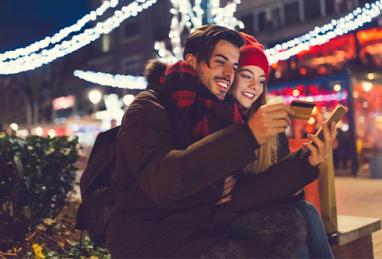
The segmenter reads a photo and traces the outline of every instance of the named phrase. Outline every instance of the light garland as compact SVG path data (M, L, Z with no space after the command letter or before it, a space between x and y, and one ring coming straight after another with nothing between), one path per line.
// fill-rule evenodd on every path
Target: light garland
M23 50L17 50L3 53L0 60L0 74L14 74L34 69L73 52L85 46L99 38L103 34L107 34L121 24L124 20L141 12L157 2L157 0L136 0L127 6L115 11L114 14L103 22L98 22L94 27L74 36L69 40L54 44L48 43L53 47L47 48L43 48L48 41L46 38L38 43L30 45ZM301 36L288 41L266 50L265 51L271 64L277 63L280 60L285 60L302 51L307 50L311 47L323 44L336 37L357 29L381 14L382 6L382 0L379 0L371 4L367 4L362 8L358 8L342 18L335 20L321 27L317 27L313 30ZM200 0L196 0L193 8L188 0L183 0L179 1L171 0L174 6L179 5L179 9L172 8L173 19L169 36L173 45L172 51L166 50L164 42L157 42L154 46L163 62L168 62L178 60L182 49L180 45L180 33L186 28L191 29L200 24L203 13ZM232 16L237 4L241 2L237 0L223 8L217 7L219 1L212 0L212 11L215 21L220 21L221 25L230 27L235 26L244 26ZM51 38L52 41L57 42L66 37L65 34L69 35L68 31L59 33ZM82 23L80 19L71 29L75 32ZM92 20L97 16L97 11L90 13ZM225 16L232 18L221 18ZM102 13L103 8L98 13ZM180 21L177 16L181 17ZM8 59L12 60L4 61Z
M106 73L97 72L89 71L76 70L73 74L77 77L86 81L93 83L100 84L100 85L113 87L131 89L137 89L141 90L146 89L146 85L147 85L146 81L144 77L140 77L118 74L114 75Z
M282 98L283 101L288 104L297 99L298 100L313 102L317 103L318 102L324 102L339 101L346 100L348 95L346 91L343 91L339 92L335 92L337 93L319 95L309 96L300 96L296 97L288 95L277 95L270 93L268 93L268 98L272 99L273 98L278 99Z
M172 7L170 10L172 17L170 27L169 37L171 44L171 51L167 49L163 41L155 42L154 48L158 54L162 62L169 63L173 63L182 58L183 49L181 45L181 39L180 37L185 30L191 30L202 25L202 19L204 12L201 6L201 0L195 0L193 7L189 0L170 0Z
M228 2L225 7L220 7L220 0L211 0L211 14L213 23L233 29L239 28L240 29L244 29L244 23L236 18L234 14L236 11L237 5L241 3L241 0L235 0L231 2Z
M272 48L265 50L271 65L281 60L285 60L302 51L307 50L311 47L323 44L327 42L331 39L349 32L363 26L364 23L369 22L381 13L382 7L382 0L379 0L372 4L366 4L364 8L358 8L347 15L337 20L333 20L329 23L321 27L317 27L313 30L301 36L281 44L279 44ZM166 48L164 42L155 42L155 49L163 62L172 63L182 58L181 56L180 35L183 31L185 27L189 29L194 28L192 21L196 24L200 25L203 12L200 0L196 0L194 10L196 14L195 16L190 9L189 1L185 0L179 1L171 0L173 7L170 11L173 15L169 36L172 44L173 53ZM238 20L226 18L221 18L225 15L232 18L237 5L241 1L234 1L227 10L231 11L222 12L228 5L224 8L219 8L219 0L211 0L212 11L215 21L226 22L224 25L229 27L241 26ZM331 101L339 98L343 100L347 98L347 94L336 93L328 96L317 96L314 101L321 101L321 97L325 101ZM291 99L285 97L286 102ZM298 97L303 100L305 97ZM308 100L309 96L304 99ZM232 24L230 26L226 23ZM181 17L180 21L178 16Z
M82 33L72 36L70 40L67 40L53 46L53 47L44 49L39 53L32 53L31 55L20 57L18 59L5 62L0 62L0 74L14 74L34 69L49 63L58 58L67 55L89 44L99 38L103 34L107 34L111 31L119 26L124 20L137 15L157 2L157 0L136 0L128 5L116 10L112 16L102 22L98 22L93 28L87 29Z
M361 27L366 23L372 21L372 19L380 15L382 10L382 0L380 0L370 4L367 3L363 8L358 7L354 11L339 19L333 20L329 23L321 27L317 27L313 30L301 36L288 41L281 44L277 44L275 47L265 50L267 56L271 64L277 63L280 60L285 60L298 53L314 46L323 44L336 37L355 30Z
M69 35L69 34L80 31L88 22L93 21L97 19L97 17L102 16L109 8L113 8L117 6L119 0L111 0L103 2L101 6L96 9L96 10L91 12L80 19L74 24L62 29L57 33L52 36L45 37L44 39L33 43L26 47L16 49L11 51L7 51L3 53L0 53L0 61L4 61L18 58L23 56L27 56L37 52L47 47L52 44L55 44L61 41Z
M201 0L195 0L193 4L191 4L190 0L171 0L172 7L169 12L173 15L171 22L169 36L171 44L171 50L167 49L163 41L155 43L154 48L158 54L160 61L167 63L173 63L182 58L183 48L181 45L181 41L180 37L185 30L191 31L195 28L200 27L203 23L204 10L201 6L202 2ZM236 10L236 6L240 3L240 0L235 0L229 3L227 3L225 7L220 7L220 0L210 0L210 16L211 22L223 26L234 29L237 27L241 29L244 28L244 24L235 18L234 14Z

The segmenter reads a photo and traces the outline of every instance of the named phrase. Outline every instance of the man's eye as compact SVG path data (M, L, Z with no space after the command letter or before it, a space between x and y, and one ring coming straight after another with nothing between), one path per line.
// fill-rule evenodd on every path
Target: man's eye
M266 81L261 81L259 82L263 85L265 85Z
M224 64L224 61L220 60L216 60L217 63L220 64Z

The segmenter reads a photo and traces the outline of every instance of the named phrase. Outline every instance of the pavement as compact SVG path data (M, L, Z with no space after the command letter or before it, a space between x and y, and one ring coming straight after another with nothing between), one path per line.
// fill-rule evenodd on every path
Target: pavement
M357 177L343 176L336 176L335 181L337 212L338 214L354 216L362 216L382 219L382 179L370 179L366 172ZM382 229L377 232L373 233L373 249L375 259L382 259Z

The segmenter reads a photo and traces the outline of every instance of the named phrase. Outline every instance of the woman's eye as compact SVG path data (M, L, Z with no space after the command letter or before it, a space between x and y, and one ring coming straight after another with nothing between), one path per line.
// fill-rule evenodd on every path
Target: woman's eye
M220 60L216 60L217 63L220 64L224 64L224 61Z
M251 79L252 77L251 76L247 74L241 73L241 76L246 79Z

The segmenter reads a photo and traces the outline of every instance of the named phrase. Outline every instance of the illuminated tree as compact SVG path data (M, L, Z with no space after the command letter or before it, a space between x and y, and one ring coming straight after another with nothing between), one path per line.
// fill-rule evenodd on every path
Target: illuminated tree
M172 63L180 59L182 59L183 47L181 43L182 36L186 35L195 28L207 23L212 24L216 24L228 27L234 29L240 29L244 28L244 24L235 18L234 14L236 10L236 6L240 3L240 0L229 1L224 7L220 7L220 0L170 0L172 7L170 11L173 16L171 22L169 36L171 49L167 49L164 41L155 42L155 49L162 61L168 63Z

